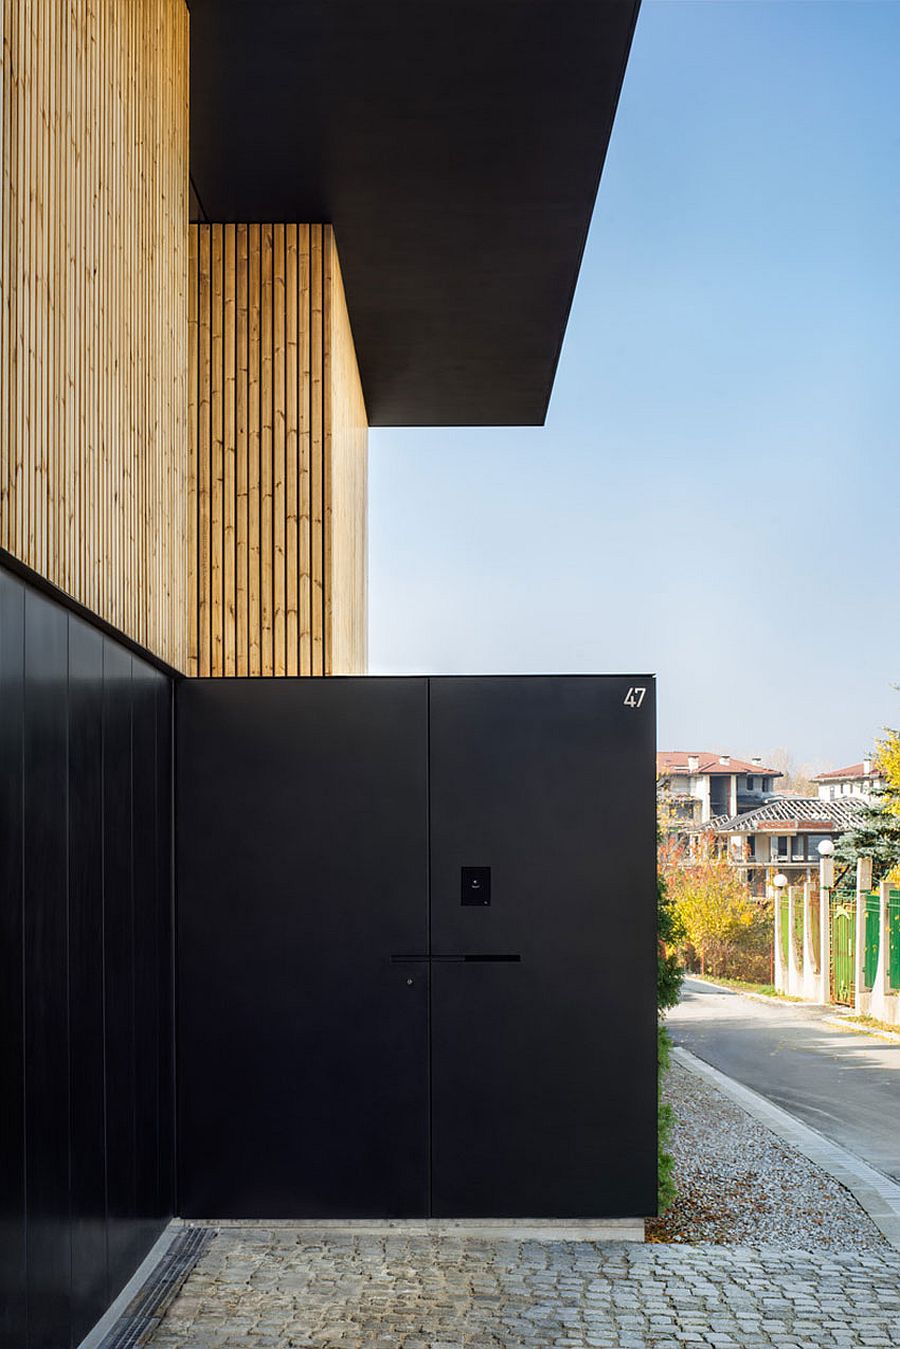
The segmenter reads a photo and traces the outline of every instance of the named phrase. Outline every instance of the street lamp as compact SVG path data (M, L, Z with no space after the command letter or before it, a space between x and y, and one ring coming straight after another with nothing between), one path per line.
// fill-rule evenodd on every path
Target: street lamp
M831 890L834 880L834 864L832 855L834 851L834 843L829 837L819 843L817 849L820 856L820 890Z
M785 874L779 872L774 878L773 883L779 890L783 890L789 883L788 878Z
M829 838L823 838L817 848L820 857L819 868L819 994L818 1001L823 1005L827 1005L831 995L830 979L831 969L831 904L830 893L834 883L834 842Z

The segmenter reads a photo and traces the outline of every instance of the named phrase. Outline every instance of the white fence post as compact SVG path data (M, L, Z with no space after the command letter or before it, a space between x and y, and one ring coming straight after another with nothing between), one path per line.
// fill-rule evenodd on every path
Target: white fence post
M856 875L855 951L854 956L854 1011L859 1014L865 1012L868 995L864 985L866 922L866 895L865 884L867 880L871 885L871 858L857 858Z

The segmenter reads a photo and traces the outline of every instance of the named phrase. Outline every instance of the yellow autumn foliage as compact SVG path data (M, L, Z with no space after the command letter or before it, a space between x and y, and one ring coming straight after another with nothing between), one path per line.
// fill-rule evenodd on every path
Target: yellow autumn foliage
M888 729L883 739L876 743L876 764L884 776L887 784L883 800L884 809L900 819L900 731ZM887 873L886 879L893 884L900 884L900 863Z
M711 847L701 847L698 857L688 859L682 850L670 847L663 850L661 863L669 894L685 932L687 941L699 959L702 971L714 974L726 974L740 966L742 952L748 957L758 956L761 939L764 945L768 935L760 930L766 927L767 917L765 906L752 898L746 885L725 855L719 855Z

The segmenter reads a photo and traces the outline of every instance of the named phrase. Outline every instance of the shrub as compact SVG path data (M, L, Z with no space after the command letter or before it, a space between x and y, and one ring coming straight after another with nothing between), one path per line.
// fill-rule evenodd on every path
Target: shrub
M682 924L668 889L664 875L659 871L657 882L657 1002L659 1019L658 1034L658 1212L663 1213L673 1202L677 1193L674 1178L674 1160L668 1149L674 1122L674 1115L671 1106L661 1100L662 1083L669 1064L670 1038L662 1022L666 1010L677 1004L684 975L678 958L678 945L683 937Z

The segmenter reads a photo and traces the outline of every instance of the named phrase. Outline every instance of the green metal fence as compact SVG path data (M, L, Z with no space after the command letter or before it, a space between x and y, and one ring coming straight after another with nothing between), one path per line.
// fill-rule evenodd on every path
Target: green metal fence
M852 1006L855 998L855 904L833 895L831 901L831 958L830 962L831 996L834 1002Z
M869 990L874 987L877 971L879 954L880 911L880 893L876 890L865 895L865 938L864 961L864 987Z
M889 964L889 980L891 990L900 991L900 889L890 889L888 899Z

